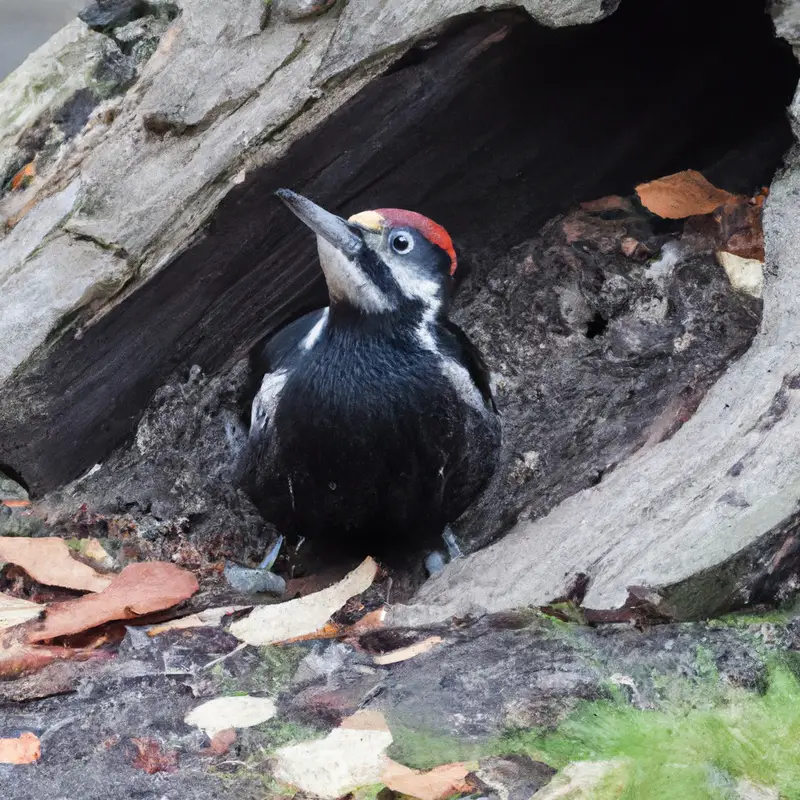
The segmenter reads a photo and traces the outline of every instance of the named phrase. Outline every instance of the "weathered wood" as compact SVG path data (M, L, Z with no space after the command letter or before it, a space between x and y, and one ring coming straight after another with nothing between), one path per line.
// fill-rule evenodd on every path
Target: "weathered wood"
M543 222L572 205L684 167L698 168L727 189L744 192L769 179L792 138L783 115L799 73L787 49L773 38L769 19L751 2L672 3L647 9L631 3L595 26L548 30L518 10L468 16L478 5L467 0L432 5L414 17L407 2L359 3L310 20L265 19L260 0L229 7L188 0L125 96L97 108L87 128L68 140L57 159L37 150L38 175L0 200L0 210L10 230L0 243L5 310L13 308L23 323L0 319L0 337L9 344L0 362L0 457L38 496L79 475L130 436L149 401L168 377L198 364L207 374L223 374L265 332L324 298L310 239L269 195L286 184L343 213L388 204L417 208L447 225L472 273L461 306L500 378L537 365L501 337L492 337L493 281L522 280L526 264L503 258L534 236ZM493 499L488 516L472 518L472 541L494 533L521 510L549 516L520 526L502 542L453 566L423 590L414 614L433 616L551 601L581 576L588 576L587 606L603 610L625 607L629 592L667 615L693 616L783 591L793 583L795 486L800 460L800 434L795 425L794 304L800 246L795 228L797 171L791 167L774 185L768 208L766 319L751 349L723 375L691 421L662 444L649 430L687 383L689 356L670 361L669 346L687 320L665 315L650 397L634 410L629 400L614 407L615 421L639 414L615 447L605 447L596 418L567 440L588 442L588 452L570 450L539 486L534 470L522 477L524 488ZM688 275L707 279L724 302L684 304L695 316L722 312L723 327L757 306L737 299L710 262L697 263ZM711 336L696 394L745 346L753 329L743 322L737 332ZM594 21L613 9L600 2L553 4L529 1L523 7L549 25ZM518 395L511 412L523 463L541 416L524 425L525 405ZM614 359L614 320L600 314L598 347L587 356ZM565 336L586 338L594 319L564 312ZM611 274L616 270L589 257L582 268ZM48 108L47 132L60 125L59 108ZM648 448L606 472L649 438ZM631 380L631 361L614 389ZM599 479L597 485L563 501L566 495ZM550 431L548 448L555 454L559 435ZM581 394L564 392L578 409Z
M270 196L273 189L286 184L337 210L350 211L387 203L421 209L446 224L459 243L464 262L490 262L530 236L543 221L576 200L628 189L637 181L684 167L689 156L697 166L711 165L764 130L781 110L766 94L756 96L747 119L732 128L722 114L748 78L749 67L726 77L731 89L721 94L716 72L697 73L696 60L709 54L706 36L688 33L683 47L697 55L665 68L678 27L670 13L662 13L663 39L638 40L643 14L626 10L598 26L557 31L544 29L514 13L461 22L431 50L415 49L295 143L283 157L249 173L243 183L225 187L225 198L197 230L194 243L180 256L181 238L155 248L166 265L157 270L141 244L161 199L149 196L151 175L138 169L138 161L181 150L203 133L191 133L198 118L163 117L180 134L138 151L125 138L142 139L135 129L152 117L159 80L174 67L167 59L154 77L145 71L141 113L134 99L85 166L78 213L67 219L67 232L89 240L48 247L38 257L46 261L107 259L127 284L123 300L94 318L79 310L59 325L45 351L21 367L0 389L0 462L13 466L39 494L83 473L129 434L154 391L172 371L198 364L212 373L242 354L258 337L291 315L324 299L312 243ZM166 163L164 182L197 181L194 163ZM752 185L765 169L758 159L732 178L735 184ZM779 128L777 138L768 135L768 165L785 146L786 133ZM654 146L666 118L672 129L669 147ZM633 74L627 65L638 55L645 73ZM743 36L741 24L732 16L731 35ZM554 81L549 66L560 63L561 79ZM171 210L190 218L194 210L189 206ZM305 129L295 124L285 136L299 136Z

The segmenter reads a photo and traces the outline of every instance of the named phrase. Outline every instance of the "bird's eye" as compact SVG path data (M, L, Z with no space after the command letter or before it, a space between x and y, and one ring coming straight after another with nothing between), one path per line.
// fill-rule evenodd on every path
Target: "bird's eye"
M390 242L392 249L399 254L405 254L411 251L414 246L414 241L411 235L405 232L400 232L392 235Z

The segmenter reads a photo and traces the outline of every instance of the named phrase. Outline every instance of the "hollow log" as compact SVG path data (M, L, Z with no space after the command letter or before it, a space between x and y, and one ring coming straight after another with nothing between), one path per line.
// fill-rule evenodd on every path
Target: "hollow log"
M397 2L333 4L222 2L143 3L138 17L99 22L87 12L0 84L0 220L0 467L37 497L56 492L101 462L106 470L142 455L141 425L150 425L159 389L198 368L222 386L254 343L287 320L325 301L312 243L270 194L286 185L341 213L388 205L416 208L447 225L469 270L456 314L484 350L495 375L506 428L504 465L494 486L461 527L472 548L511 533L450 566L422 589L414 605L395 609L397 619L414 622L571 598L600 613L688 618L789 593L797 581L796 490L800 444L795 417L800 371L793 362L795 282L800 268L797 192L800 168L792 137L784 112L798 79L798 67L757 2L659 3L648 9L599 1L417 4ZM651 256L679 233L630 207L617 219L573 211L576 204L612 193L629 196L637 183L691 167L731 192L747 192L772 179L765 215L766 259L763 302L732 287L710 252L693 253L663 279L619 253L619 239L635 231ZM772 9L778 35L800 47L796 4L783 2ZM162 440L161 475L176 468L190 446L184 431ZM601 235L613 244L595 251L585 242ZM102 496L114 496L114 478L103 476Z

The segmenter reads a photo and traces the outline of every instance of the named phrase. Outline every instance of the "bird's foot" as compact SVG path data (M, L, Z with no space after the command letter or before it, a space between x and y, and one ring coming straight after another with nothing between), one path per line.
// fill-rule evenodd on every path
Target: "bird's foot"
M447 563L462 557L464 555L459 545L454 532L451 526L447 525L442 535L443 540L447 549L447 558L442 552L437 550L430 553L425 560L425 565L430 577L443 570Z
M442 538L447 548L450 562L462 557L464 554L459 545L452 526L448 524L442 534Z
M285 592L286 586L285 580L271 571L277 559L284 541L283 536L279 536L275 543L257 568L249 568L241 566L229 561L225 563L224 574L227 582L234 590L247 594L267 593L280 596Z

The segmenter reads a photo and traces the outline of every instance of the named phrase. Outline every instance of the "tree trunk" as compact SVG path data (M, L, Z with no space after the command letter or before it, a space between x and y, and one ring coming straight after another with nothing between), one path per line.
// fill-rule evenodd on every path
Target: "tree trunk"
M798 66L757 3L664 3L645 10L597 0L445 3L369 2L329 4L152 0L133 16L73 23L0 86L0 216L5 225L0 251L0 468L55 506L132 504L161 520L209 514L198 498L230 478L208 466L230 458L215 414L232 421L245 404L240 361L269 330L325 300L311 239L270 195L286 185L339 212L389 205L414 208L442 222L456 239L462 263L471 267L455 314L483 349L495 375L506 435L503 466L492 489L460 527L473 550L514 527L506 537L452 565L422 589L414 605L395 609L396 619L421 621L573 597L605 619L645 614L684 619L787 594L797 582L796 514L800 433L795 418L800 372L791 357L799 334L794 312L800 268L800 156L793 150L772 184L765 215L766 277L763 303L731 286L709 247L689 248L690 230L660 222L628 200L612 214L574 206L689 167L731 192L749 192L770 181L793 137L784 113L798 79ZM798 46L795 3L773 8L778 34ZM253 513L219 489L241 526ZM658 273L671 242L682 255L666 272ZM642 245L652 264L622 248L628 238ZM83 483L63 487L102 461L102 470Z

